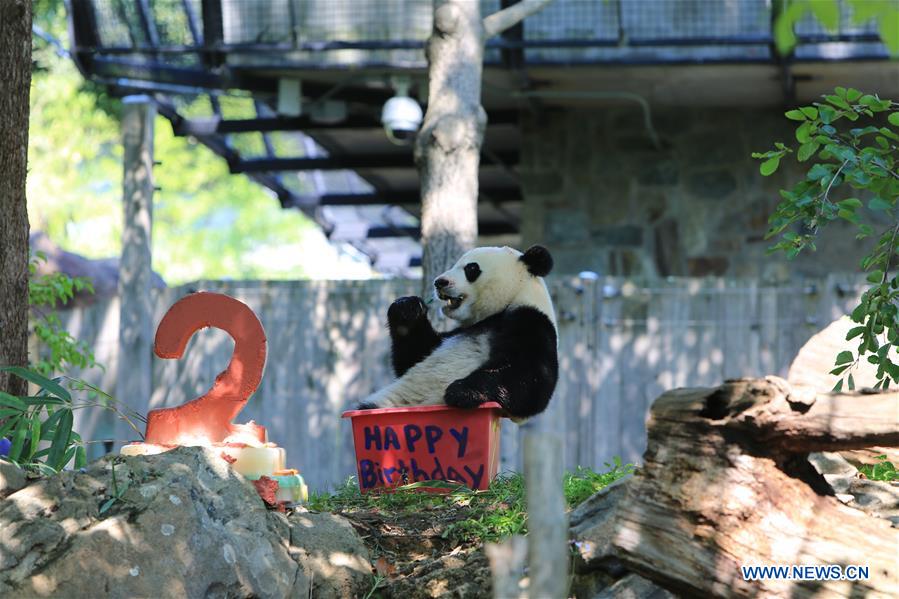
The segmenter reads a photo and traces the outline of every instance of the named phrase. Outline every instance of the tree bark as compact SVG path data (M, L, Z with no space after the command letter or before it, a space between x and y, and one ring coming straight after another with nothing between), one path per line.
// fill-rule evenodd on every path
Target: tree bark
M423 251L423 296L428 297L433 293L432 280L451 265L466 251L474 247L477 239L478 168L487 117L480 103L483 56L486 39L512 26L541 9L552 0L526 0L481 19L479 2L468 0L435 0L433 30L425 48L429 67L429 87L427 111L415 144L415 156L421 179L422 201L421 227Z
M631 478L612 485L580 506L571 516L573 537L578 551L578 572L617 578L631 571L679 594L728 597L899 596L899 531L886 519L873 517L840 503L823 477L806 460L809 451L849 449L872 445L899 446L899 393L830 395L794 388L781 379L770 377L763 380L735 380L715 389L680 389L663 394L653 405L648 426L649 437L644 466ZM743 580L741 565L832 565L866 565L870 571L868 580Z
M434 278L448 267L464 252L474 247L477 237L477 209L479 157L487 118L480 101L485 32L480 15L480 3L467 0L436 0L432 34L427 42L426 53L429 65L429 83L428 106L422 127L416 139L415 153L421 181L422 199L423 293L426 298L433 292L431 284Z
M6 0L0 3L0 365L26 366L28 362L28 290L29 228L26 199L26 186L30 88L31 78L31 39L32 9L31 0ZM0 390L17 395L26 395L27 382L0 372Z

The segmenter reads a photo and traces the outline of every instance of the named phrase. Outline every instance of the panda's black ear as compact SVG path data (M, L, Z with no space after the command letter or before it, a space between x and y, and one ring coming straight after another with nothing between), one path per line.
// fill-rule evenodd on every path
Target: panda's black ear
M543 277L549 274L553 266L553 260L547 249L539 245L534 245L524 252L524 254L519 258L526 266L531 275Z

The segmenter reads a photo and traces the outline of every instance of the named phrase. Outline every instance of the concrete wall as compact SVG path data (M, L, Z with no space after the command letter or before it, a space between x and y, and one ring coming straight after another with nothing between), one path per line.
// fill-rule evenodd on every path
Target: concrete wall
M771 242L764 240L768 218L779 201L778 191L805 176L797 164L782 163L780 171L770 178L761 176L751 152L772 149L774 141L792 141L793 131L779 109L674 109L654 111L652 119L663 149L655 149L646 130L641 113L637 107L599 107L544 112L524 117L522 175L524 195L523 245L542 241L553 251L560 274L590 270L607 275L659 277L672 276L720 276L759 277L765 280L786 280L796 275L819 276L835 271L854 272L864 251L849 227L835 224L822 237L818 252L788 262L782 254L765 256Z

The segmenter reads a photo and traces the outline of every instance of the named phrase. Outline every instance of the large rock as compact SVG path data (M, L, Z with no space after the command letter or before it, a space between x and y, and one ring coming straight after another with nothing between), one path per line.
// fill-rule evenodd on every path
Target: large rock
M310 578L313 597L341 599L347 597L353 597L362 589L364 595L372 585L372 570L369 554L361 539L347 520L334 514L302 511L293 513L289 518L290 530L291 553L304 569L304 575Z
M26 484L26 476L24 471L18 466L10 462L0 459L0 498L5 497L23 488Z
M333 597L352 596L363 590L370 575L368 556L356 534L346 523L311 515L287 517L267 510L252 485L235 473L215 451L186 447L153 457L106 457L80 472L66 472L30 485L0 501L0 596L119 597L308 597L314 586L317 596ZM300 530L316 530L315 539ZM349 555L334 553L338 546ZM326 537L328 544L316 544Z
M787 378L788 382L795 386L804 386L811 387L820 392L829 392L842 377L830 374L835 367L835 359L839 353L846 350L857 351L858 339L847 341L846 336L850 329L860 325L855 323L847 316L843 316L812 336L800 349L789 368ZM863 359L851 370L856 388L873 387L878 380L876 376L877 367Z

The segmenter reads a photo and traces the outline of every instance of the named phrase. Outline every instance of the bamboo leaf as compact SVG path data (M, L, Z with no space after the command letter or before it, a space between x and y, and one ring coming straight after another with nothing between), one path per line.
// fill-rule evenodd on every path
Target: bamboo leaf
M41 426L40 411L35 411L32 415L30 425L29 448L27 456L24 460L28 462L32 461L34 455L38 448L41 437Z
M71 394L56 382L32 370L16 366L7 366L5 367L0 367L0 371L5 371L16 375L51 393L55 396L68 402L71 402Z
M27 404L17 397L5 392L0 392L0 405L5 405L15 409L21 412L25 412L27 409Z
M61 462L64 457L71 436L73 421L73 413L69 410L64 410L51 442L51 451L46 461L49 466L57 470L62 468Z
M8 453L8 458L13 461L18 462L20 459L29 428L29 421L24 418L20 418L17 422L16 428L13 434L12 444Z

